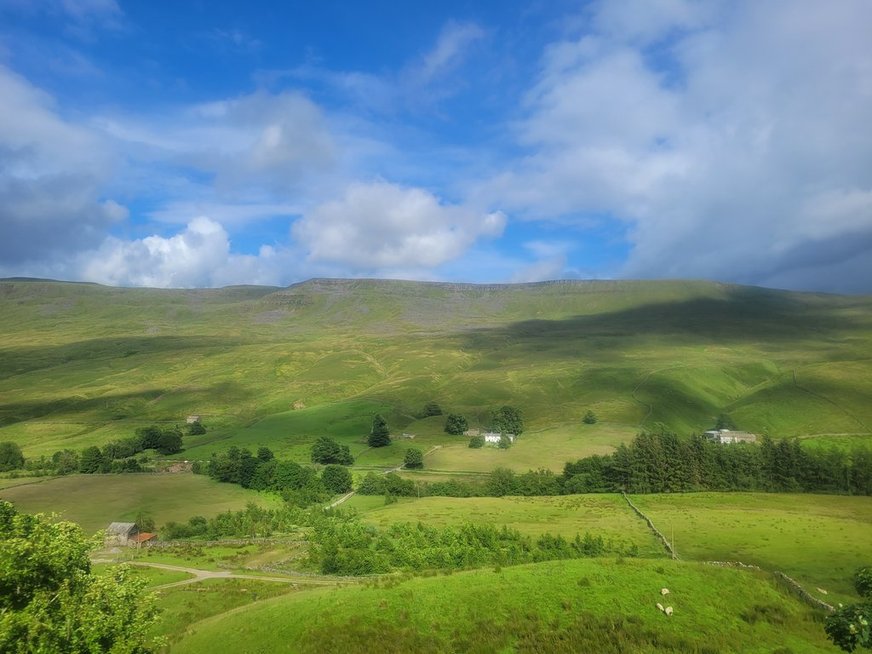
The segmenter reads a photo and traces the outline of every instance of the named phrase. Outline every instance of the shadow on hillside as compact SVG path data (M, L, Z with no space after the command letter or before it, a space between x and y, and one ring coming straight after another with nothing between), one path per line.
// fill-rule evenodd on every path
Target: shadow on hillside
M207 350L231 347L242 343L242 341L220 337L199 336L195 337L178 336L98 338L57 345L44 345L0 348L0 379L4 379L17 375L71 363L104 359L119 359L140 355L153 355L172 354L179 357L184 351L199 350Z
M74 395L43 400L33 400L0 404L0 427L30 420L57 416L65 421L75 421L77 417L87 415L89 421L107 421L137 418L148 420L154 415L160 413L160 405L155 406L156 410L148 411L148 405L166 399L173 407L184 406L194 407L215 396L230 397L238 401L250 400L254 394L236 382L224 382L197 389L150 389L137 392L106 394L90 398ZM184 416L176 416L177 411L172 409L173 418L180 419ZM155 417L155 421L168 418Z
M848 301L844 298L805 300L765 289L736 289L727 299L700 298L676 302L652 303L620 311L576 316L559 320L529 320L498 327L471 329L462 336L466 348L482 350L529 347L537 352L557 351L567 345L589 345L598 350L621 349L631 340L650 338L675 338L675 344L720 345L755 343L778 347L804 342L809 346L840 341L853 332L872 333L872 307L868 302ZM847 315L845 309L861 309Z

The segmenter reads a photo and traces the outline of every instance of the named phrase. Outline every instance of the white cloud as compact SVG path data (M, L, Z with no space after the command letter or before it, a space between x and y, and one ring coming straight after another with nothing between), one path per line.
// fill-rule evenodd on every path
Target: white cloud
M461 63L471 45L485 36L484 29L473 23L465 23L449 22L441 31L433 48L424 54L420 63L412 68L416 77L422 82L427 82L440 75L447 73Z
M336 148L324 115L316 105L302 94L294 92L275 94L259 92L245 96L186 107L178 111L150 117L104 116L95 121L97 126L144 162L189 166L214 175L218 190L263 189L273 193L289 195L314 176L329 173L336 162Z
M65 121L56 112L52 98L0 65L0 167L0 260L6 263L32 261L95 245L102 240L105 229L115 222L126 218L126 209L111 199L101 200L102 186L111 173L112 155L101 139L88 130Z
M712 277L723 280L802 287L813 268L821 286L848 288L840 267L829 256L851 242L868 256L865 278L872 281L872 212L868 209L872 187L872 133L867 126L872 110L872 46L867 27L872 21L872 5L861 0L822 4L811 1L784 3L696 3L667 0L659 3L603 3L596 6L590 22L593 33L553 45L546 52L537 84L532 89L516 136L530 150L527 157L483 186L482 196L532 219L581 218L591 214L610 215L628 223L632 250L623 274L630 276Z
M462 206L442 204L434 195L422 189L402 187L384 182L350 185L342 198L319 205L294 224L292 231L294 238L307 250L310 261L339 263L355 271L376 271L403 268L429 269L458 257L479 238L500 236L505 224L505 217L499 213L484 214Z
M107 238L97 250L83 253L75 265L77 278L111 285L174 288L209 287L243 283L258 284L277 284L293 276L292 258L286 253L264 245L257 255L232 254L229 235L221 225L207 217L199 217L190 221L184 230L172 236L166 237L154 235L135 240L127 241L111 237Z

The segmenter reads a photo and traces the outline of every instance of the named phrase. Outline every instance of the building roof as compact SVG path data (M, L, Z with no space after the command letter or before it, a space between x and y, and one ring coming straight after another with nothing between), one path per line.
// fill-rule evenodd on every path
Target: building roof
M136 530L136 523L113 522L107 527L106 531L110 533L124 535L129 535L131 532Z
M156 534L148 532L143 532L131 537L130 540L135 543L143 543L156 538Z

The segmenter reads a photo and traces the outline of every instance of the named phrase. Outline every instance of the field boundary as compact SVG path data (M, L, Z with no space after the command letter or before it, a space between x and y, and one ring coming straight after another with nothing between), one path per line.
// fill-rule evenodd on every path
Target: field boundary
M621 494L624 499L632 510L641 518L646 522L649 528L662 543L666 550L671 556L674 559L679 559L672 544L656 527L651 519L635 506L623 490Z

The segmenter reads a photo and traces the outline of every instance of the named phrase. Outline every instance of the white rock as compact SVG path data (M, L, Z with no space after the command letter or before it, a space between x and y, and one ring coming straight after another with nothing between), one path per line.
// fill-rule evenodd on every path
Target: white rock
M664 609L664 613L668 616L672 616L673 612L673 608L670 606L669 606Z
M670 590L667 588L661 588L660 593L664 596L670 593Z
M664 608L662 604L658 603L656 605L657 607L661 612L664 611Z

